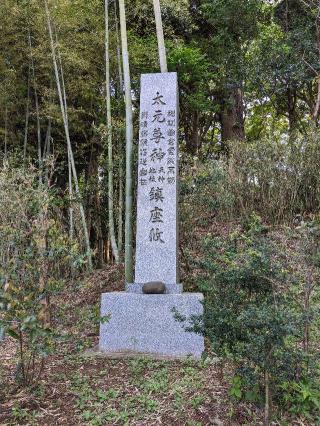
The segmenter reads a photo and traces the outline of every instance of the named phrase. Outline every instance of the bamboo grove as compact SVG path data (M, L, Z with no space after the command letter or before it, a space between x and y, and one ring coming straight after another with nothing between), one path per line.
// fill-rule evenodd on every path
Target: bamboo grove
M135 163L137 152L139 93L139 80L142 72L178 71L181 101L180 142L182 155L209 159L228 154L228 140L251 142L261 137L273 137L281 141L318 126L320 98L319 72L319 5L312 1L288 0L273 2L258 0L243 1L196 0L162 1L148 1L136 0L132 2L93 0L89 2L82 0L3 0L0 6L1 37L0 44L0 138L2 163L32 164L38 169L40 185L53 184L63 199L64 215L70 238L81 242L89 270L106 262L120 262L125 259L127 282L133 279L132 263L134 248Z

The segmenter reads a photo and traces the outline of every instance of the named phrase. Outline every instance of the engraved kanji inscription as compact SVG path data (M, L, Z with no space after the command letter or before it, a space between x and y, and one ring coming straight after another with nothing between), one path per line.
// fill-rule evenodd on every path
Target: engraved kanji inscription
M149 193L149 197L150 201L152 201L159 202L159 201L163 202L164 198L163 192L163 188L161 187L152 187Z
M153 98L154 103L153 101L152 105L166 105L166 104L163 100L163 95L160 95L160 94L157 90L155 98Z
M160 231L159 228L153 228L150 230L149 237L149 241L152 242L156 242L165 243L162 236L163 236L163 231Z
M163 152L161 148L154 148L150 156L151 161L155 162L157 161L161 162L162 158L163 159L166 154L167 153Z
M155 207L155 208L150 211L150 222L155 223L163 223L163 209L156 206Z

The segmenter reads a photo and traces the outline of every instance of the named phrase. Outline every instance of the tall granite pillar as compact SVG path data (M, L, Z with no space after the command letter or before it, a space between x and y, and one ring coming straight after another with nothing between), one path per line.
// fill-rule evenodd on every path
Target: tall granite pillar
M110 316L110 321L100 326L100 350L108 353L130 352L175 357L184 357L189 355L199 359L204 348L204 337L184 329L191 324L189 318L203 315L202 294L196 293L183 293L179 278L178 253L178 90L177 73L142 74L141 81L138 177L135 283L126 283L126 291L102 294L101 316ZM142 287L146 282L164 282L167 294L142 294ZM187 319L183 324L175 319L174 311L178 312Z
M176 73L162 73L158 74L144 74L141 78L140 120L138 178L137 217L135 283L127 285L127 291L140 292L144 283L152 281L159 281L165 283L167 293L182 293L182 287L179 283L178 252L178 211L177 207L178 195L178 86Z

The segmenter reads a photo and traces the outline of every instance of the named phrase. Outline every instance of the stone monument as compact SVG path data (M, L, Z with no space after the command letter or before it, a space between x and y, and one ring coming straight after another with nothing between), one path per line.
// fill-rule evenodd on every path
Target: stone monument
M137 212L135 283L126 283L126 292L106 293L102 295L101 316L110 316L110 320L100 328L100 350L107 352L131 352L176 357L191 356L199 359L204 348L203 336L184 330L184 324L176 320L174 310L186 318L203 315L202 294L196 293L183 293L182 285L179 281L178 251L178 86L176 73L158 73L141 75L140 118ZM143 285L152 282L165 283L165 294L144 294Z
M178 231L177 209L178 157L178 146L177 142L178 126L178 96L177 73L162 73L160 74L147 74L141 76L140 125L137 214L136 256L135 283L127 285L127 290L141 292L142 285L149 281L159 281L165 283L167 293L182 293L182 287L179 283L177 251Z

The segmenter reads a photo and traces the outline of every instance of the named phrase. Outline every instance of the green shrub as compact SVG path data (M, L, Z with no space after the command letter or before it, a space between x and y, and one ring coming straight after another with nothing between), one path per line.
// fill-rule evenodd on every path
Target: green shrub
M54 191L47 186L40 184L36 173L32 170L25 170L4 168L0 173L0 304L2 308L0 315L0 326L6 330L7 334L18 340L19 354L19 362L16 373L17 378L23 385L29 385L37 381L41 373L45 359L52 349L54 341L54 331L51 326L50 309L50 297L61 289L63 279L68 273L73 256L76 252L76 247L71 245L54 208Z
M319 416L320 414L320 395L319 384L314 381L308 380L310 381L289 381L281 383L282 394L281 398L283 402L285 407L292 413L296 415L302 416L306 418L312 418L315 414Z
M231 234L224 240L220 237L207 237L205 243L206 257L200 264L206 272L206 277L202 280L201 287L205 295L205 306L204 322L205 332L218 356L232 360L236 367L231 392L235 398L259 402L264 400L269 408L272 393L274 399L280 401L283 396L283 383L295 383L303 377L310 377L310 357L300 349L305 321L303 313L297 306L294 296L284 284L287 278L278 261L279 253L258 216L254 215L246 221L243 228Z
M185 159L181 167L182 171L181 196L182 200L182 217L185 222L196 221L200 224L208 225L213 218L228 219L248 218L255 210L267 224L292 224L296 218L308 218L318 213L320 209L320 170L318 166L320 162L320 139L318 131L296 139L289 144L269 138L262 139L255 141L235 141L229 143L229 157L213 158L204 162L194 159ZM190 205L194 206L192 210L188 209Z

